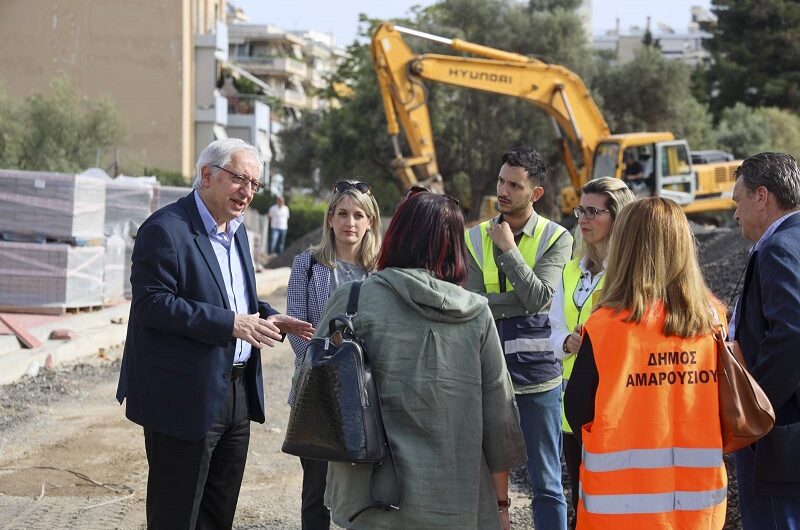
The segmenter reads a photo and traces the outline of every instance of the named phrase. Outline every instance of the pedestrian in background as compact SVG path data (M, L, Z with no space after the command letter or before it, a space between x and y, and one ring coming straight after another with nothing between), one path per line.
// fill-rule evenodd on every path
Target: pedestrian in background
M737 303L731 328L733 337L738 341L747 367L770 400L776 415L775 426L769 434L754 444L735 453L740 508L744 530L795 530L800 528L800 364L800 312L800 182L800 173L796 160L788 154L767 152L748 157L737 170L733 198L737 206L734 216L741 226L742 237L755 243L746 268L742 293Z
M325 500L337 525L352 529L492 530L509 528L508 470L526 460L511 383L504 364L496 329L485 299L459 287L468 275L463 216L457 200L429 192L416 192L398 206L381 249L376 272L363 282L354 328L366 345L378 391L384 424L396 467L386 460L377 475L376 489L396 499L392 476L395 472L402 492L399 510L367 510L351 523L346 519L371 502L371 480L373 466L331 462ZM327 333L329 320L345 312L350 290L343 288L332 294L319 325Z
M565 530L567 526L567 506L562 484L561 449L561 393L562 375L561 348L554 352L549 343L550 331L548 312L554 290L560 284L562 271L572 252L572 237L566 229L536 213L532 205L542 198L547 175L545 162L531 146L519 146L503 154L497 182L499 216L473 227L467 234L467 243L470 254L467 289L485 296L494 317L518 404L528 461L527 469L533 492L532 515L534 527L551 530Z
M715 332L721 329L722 306L711 294L700 271L694 237L684 213L675 202L660 198L643 198L624 207L614 225L609 247L607 275L598 307L583 326L583 336L565 397L566 418L583 446L583 457L580 467L580 495L576 529L626 530L655 529L720 530L725 523L727 486L719 411Z
M567 388L580 343L582 326L592 313L602 291L605 278L608 245L617 216L623 207L636 199L623 180L607 177L591 180L580 191L580 205L574 210L578 221L579 244L574 257L564 268L561 284L556 285L549 314L551 329L550 343L553 351L564 353L562 391ZM562 435L564 456L570 480L572 506L576 514L579 495L579 469L581 458L581 447L562 412ZM570 525L574 529L574 519Z
M240 139L226 139L212 142L199 155L193 192L152 214L139 229L132 255L131 281L133 297L117 392L118 402L126 401L126 417L143 427L148 466L146 510L148 529L231 529L249 446L250 421L265 422L261 351L289 332L308 340L314 331L309 323L279 313L268 304L257 299L255 276L243 219L244 212L263 184L260 179L263 165L256 149Z
M284 252L285 242L290 214L289 208L285 204L283 196L277 196L275 204L270 207L268 211L268 215L270 226L270 254L275 254L280 255Z
M329 201L320 243L296 256L293 261L287 292L287 314L317 325L330 295L338 286L351 281L363 280L375 267L381 240L381 223L378 205L367 183L355 181L340 181L335 185ZM330 514L323 501L326 484L327 462L318 460L302 458L303 476L301 516L303 530L327 529L330 525ZM296 370L308 345L308 340L290 335L289 339L295 354ZM289 404L293 404L293 394L289 394Z

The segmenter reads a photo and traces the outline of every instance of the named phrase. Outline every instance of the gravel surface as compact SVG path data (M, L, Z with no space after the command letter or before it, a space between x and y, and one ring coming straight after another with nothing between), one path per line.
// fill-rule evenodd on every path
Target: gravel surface
M0 387L0 527L7 529L144 529L144 495L147 471L141 429L124 418L124 411L114 400L120 351L111 351L106 358L94 356ZM264 425L253 424L248 462L234 528L251 530L299 528L299 503L302 475L298 460L279 452L289 409L285 402L291 378L293 354L287 342L271 350L264 357L267 421ZM698 230L697 237L704 274L711 288L724 302L728 302L746 262L748 245L742 241L738 229L721 228L713 231ZM532 529L529 507L530 493L525 471L522 467L511 472L512 522L515 529ZM732 461L726 458L729 474L728 521L724 529L740 529ZM296 243L267 266L289 266L294 254L318 241L320 233L313 233ZM285 303L285 288L266 297L280 309Z

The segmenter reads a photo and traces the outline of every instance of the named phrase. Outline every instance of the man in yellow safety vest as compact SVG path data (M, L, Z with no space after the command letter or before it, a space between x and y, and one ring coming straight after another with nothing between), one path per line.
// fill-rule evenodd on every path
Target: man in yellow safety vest
M498 208L501 214L467 231L467 245L471 258L467 289L487 296L497 327L509 372L513 381L527 453L529 478L533 489L532 511L535 528L567 530L567 509L561 481L561 412L562 352L553 352L549 345L550 329L548 311L555 287L561 280L562 269L570 258L573 239L566 229L536 213L532 205L544 196L546 167L542 158L531 146L522 145L504 153L497 183Z

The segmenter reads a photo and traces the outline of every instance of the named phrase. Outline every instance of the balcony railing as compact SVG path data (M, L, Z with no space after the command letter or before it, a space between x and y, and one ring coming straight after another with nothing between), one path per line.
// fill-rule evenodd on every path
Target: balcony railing
M307 65L303 62L299 60L291 58L277 56L257 55L248 56L246 55L234 55L232 59L236 62L251 65L264 70L276 73L283 72L300 76L306 76L307 72Z

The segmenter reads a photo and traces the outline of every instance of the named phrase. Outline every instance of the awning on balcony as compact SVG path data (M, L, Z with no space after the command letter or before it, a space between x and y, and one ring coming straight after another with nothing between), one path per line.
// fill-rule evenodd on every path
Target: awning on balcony
M274 92L272 87L254 75L249 72L239 64L229 61L221 61L221 65L226 68L228 68L235 74L244 77L264 90L264 92L268 95L274 96Z

